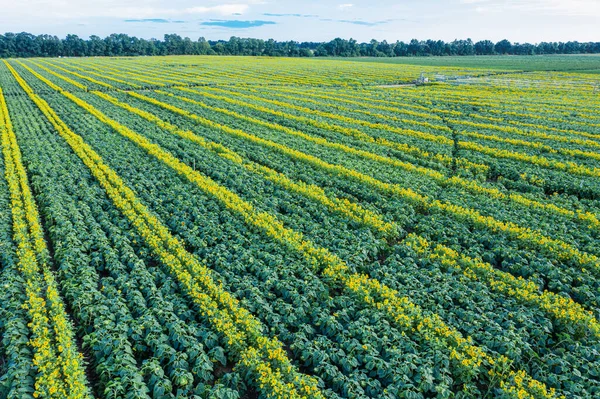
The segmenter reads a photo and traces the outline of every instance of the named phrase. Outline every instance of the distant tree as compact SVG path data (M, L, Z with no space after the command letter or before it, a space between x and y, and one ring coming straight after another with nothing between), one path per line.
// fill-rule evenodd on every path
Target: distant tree
M514 43L511 49L511 54L520 55L534 55L535 53L535 46L531 44L527 43L519 44L521 43Z
M466 40L454 40L451 45L455 48L455 52L457 55L464 56L473 55L475 54L474 45L471 39L470 38Z
M503 40L495 44L488 40L479 41L475 43L470 39L463 40L457 39L448 43L441 40L431 40L420 41L414 38L408 43L397 41L393 43L373 39L368 42L359 43L353 39L336 38L328 42L306 42L265 40L232 36L229 40L208 41L202 37L195 42L187 37L182 37L176 34L167 34L160 40L153 38L149 40L125 34L112 34L102 39L94 34L86 40L70 33L63 40L55 36L43 34L37 36L24 32L16 34L8 32L0 36L0 58L17 57L95 56L123 56L184 54L270 56L300 57L325 56L345 57L368 56L373 57L465 55L516 54L522 55L543 54L561 54L600 53L600 42L581 43L576 41L562 42L542 42L538 44L522 43L511 44L508 40Z
M360 48L358 43L355 39L351 38L350 38L348 42L348 55L349 57L353 57L360 56Z
M576 41L570 41L564 44L564 53L567 54L575 54L580 53L581 48L580 44Z
M195 49L195 54L204 55L208 54L211 50L210 44L208 43L204 37L200 37L196 43L195 45L196 51Z
M150 40L150 44L147 48L149 49L146 51L151 51L153 52L146 55L164 55L166 54L166 50L163 42L157 39L153 38L151 39Z
M320 44L316 49L313 54L317 57L324 57L328 56L328 54L327 50L324 45L325 44Z
M105 55L110 56L114 56L119 55L123 53L123 46L117 34L112 34L104 39L105 47Z
M385 40L382 41L382 42L378 44L376 48L378 55L379 56L392 57L394 56L393 47Z
M512 46L511 42L506 39L505 39L496 43L494 47L495 52L499 54L509 54L512 48Z
M312 57L314 56L313 51L307 48L300 48L299 51L299 56L302 57Z
M445 55L445 45L444 41L440 40L428 40L424 43L429 50L429 55L436 56L441 56Z
M422 47L420 42L416 39L412 39L408 45L408 55L417 56L422 55Z
M65 55L78 57L79 56L85 56L87 53L87 44L84 40L73 34L68 34L63 42L63 46Z
M482 40L484 41L479 41L474 44L474 46L475 54L480 55L490 55L494 54L494 48L495 46L493 42L489 40Z
M379 51L378 53L377 47L379 46L379 42L377 40L373 39L367 44L367 55L372 57L376 57L379 56Z
M164 34L164 44L166 51L166 55L179 55L184 54L183 49L183 39L177 34Z
M395 56L407 56L408 52L408 48L407 44L401 41L397 41L394 47L394 52Z
M14 46L16 53L16 57L31 57L39 55L40 51L39 43L34 35L25 32L21 32L16 35L14 41Z
M329 42L324 43L323 48L319 51L319 55L324 49L328 56L355 57L360 55L360 49L358 46L357 42L353 39L348 40L339 38L336 38ZM301 46L298 44L299 48Z
M215 54L219 55L223 55L227 52L226 51L224 44L220 42L219 42L212 46L211 47Z
M55 57L61 55L63 50L63 43L57 36L53 36L44 34L36 36L36 41L38 42L39 54L35 56L48 57Z
M7 33L4 35L0 35L0 57L5 58L13 57L14 55L13 50L10 48L12 44L13 45L11 37L12 33Z
M106 43L99 36L93 35L89 38L87 47L88 55L93 56L102 56L106 54Z
M457 49L454 43L450 42L452 43L445 43L444 46L444 55L450 56L454 56L457 55Z
M594 42L596 43L591 42L590 43L586 43L586 52L591 54L595 54L600 53L600 42Z
M144 54L144 49L145 47L144 42L145 40L137 38L138 37L128 37L128 46L126 46L127 50L127 54L133 56L140 55Z

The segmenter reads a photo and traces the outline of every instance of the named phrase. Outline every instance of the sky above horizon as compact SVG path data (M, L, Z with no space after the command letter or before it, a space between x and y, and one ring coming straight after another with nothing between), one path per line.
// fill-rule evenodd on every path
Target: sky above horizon
M506 38L514 42L567 41L600 41L600 0L408 0L400 1L318 0L293 1L279 0L235 0L213 1L173 0L97 0L93 1L71 0L0 0L0 33L25 31L35 34L47 33L63 37L70 32L86 38L91 35L106 36L112 33L124 33L140 37L161 39L165 33L176 33L196 40L201 36L209 40L226 39L232 36L282 40L311 41L327 41L336 37L353 38L359 41L380 40L441 39L447 41L470 38L475 41L486 39L496 41Z

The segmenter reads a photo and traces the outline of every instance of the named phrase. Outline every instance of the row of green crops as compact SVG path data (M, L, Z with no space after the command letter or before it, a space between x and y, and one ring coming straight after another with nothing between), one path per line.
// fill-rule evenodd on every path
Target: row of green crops
M167 275L163 273L152 258L138 243L142 241L117 212L83 166L44 121L44 117L25 96L16 96L8 103L11 113L28 168L50 239L54 248L54 256L63 293L72 310L71 314L79 327L78 333L89 362L96 395L103 397L117 397L126 396L139 398L169 396L178 392L184 395L210 390L214 382L213 370L220 365L226 365L227 361L217 336L198 321L194 308ZM16 88L3 69L2 84ZM9 394L21 397L19 391L10 390Z
M599 300L597 176L584 174L595 169L592 99L574 115L577 98L565 94L554 116L538 121L525 108L497 101L507 92L500 87L489 94L469 88L369 89L327 88L345 80L326 68L321 75L307 76L313 66L292 66L269 78L282 63L242 65L238 74L226 64L203 64L203 57L172 57L161 60L26 61L0 65L0 81L53 254L59 285L82 344L91 389L96 397L187 397L216 398L289 397L279 389L295 389L289 375L315 382L319 388L305 393L329 398L528 397L592 397L600 393L598 304ZM116 182L131 190L130 197L183 246L186 253L206 263L214 280L257 319L265 338L283 345L263 359L258 354L259 340L236 346L205 312L180 277L111 190ZM16 359L24 368L32 361L22 337L14 300L0 307L0 331L6 336L0 344L0 394L16 396L37 378L17 380L4 359ZM571 170L498 155L456 145L462 142L570 163ZM0 237L10 250L2 260L3 278L16 279L10 225L3 223ZM558 101L558 93L531 93L533 107L544 109ZM270 366L279 371L291 384L269 385ZM388 79L377 70L364 74L362 84ZM113 184L104 183L95 168L111 171ZM249 86L262 80L282 83L286 87ZM17 282L13 290L17 302L21 291ZM223 87L201 87L216 80ZM88 163L86 154L93 154L98 163ZM548 195L554 185L562 195ZM576 191L583 180L588 190Z

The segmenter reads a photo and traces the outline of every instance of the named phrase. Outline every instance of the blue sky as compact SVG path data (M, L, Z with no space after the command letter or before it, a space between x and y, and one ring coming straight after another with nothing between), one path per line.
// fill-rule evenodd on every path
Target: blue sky
M402 1L374 0L367 1L351 0L332 1L241 0L210 1L174 0L24 0L0 0L0 32L15 32L48 33L63 36L72 32L86 38L93 33L103 37L111 33L125 33L147 38L161 38L166 33L177 33L195 40L202 36L208 39L227 39L232 36L304 41L322 41L340 37L367 41L373 38L380 40L440 39L449 41L458 38L499 40L503 38L521 42L557 41L561 40L600 41L600 0L406 0Z

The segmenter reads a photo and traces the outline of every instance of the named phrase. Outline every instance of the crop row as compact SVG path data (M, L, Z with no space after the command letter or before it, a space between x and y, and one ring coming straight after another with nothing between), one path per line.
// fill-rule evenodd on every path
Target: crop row
M251 135L249 136L246 134L247 135L243 137L249 138L248 137L251 137ZM262 141L260 142L264 144L264 141Z
M372 228L386 232L393 230L397 231L398 227L386 223L356 205L352 205L346 201L345 205L339 198L327 198L323 190L316 186L304 186L292 182L283 175L261 165L251 162L245 164L241 156L220 144L209 142L189 131L184 131L154 115L122 102L104 93L98 92L92 92L100 97L116 105L140 116L171 132L202 146L236 163L243 165L249 170L262 174L266 179L280 184L285 188L299 193L311 198L351 219L364 222ZM131 93L137 98L201 122L198 118L176 107L139 94ZM535 290L530 287L520 287L526 291L525 297L531 297ZM550 301L547 309L561 309L565 306L557 306ZM208 127L224 129L223 126L211 124L204 120ZM358 217L353 215L352 209L355 209L366 216ZM487 268L487 273L490 274L490 266L479 264L478 270ZM442 246L440 250L452 253L452 251ZM572 315L581 312L574 309L574 312L566 311ZM335 204L344 204L346 208ZM473 264L473 260L465 260Z
M160 151L135 133L121 125L107 118L101 113L75 97L69 93L63 92L64 95L93 114L99 119L110 126L116 131L132 140L173 168L181 171L193 181L197 182L200 187L213 194L231 208L240 212L247 222L252 223L265 230L268 235L305 254L312 263L322 263L328 266L323 273L332 278L340 278L337 274L342 274L342 282L351 289L367 289L374 290L385 298L395 294L379 284L375 281L364 280L364 277L351 275L344 280L343 276L347 267L342 261L322 249L314 247L309 242L304 240L294 232L287 230L274 219L266 214L254 214L250 205L235 199L229 191L223 191L210 180L202 178L197 174L192 172L184 166L178 163L166 153ZM398 310L402 311L402 307L395 311L393 307L385 310L391 311L393 316ZM461 341L457 338L453 338L460 345ZM434 317L433 324L438 323ZM465 365L472 365L468 361Z
M283 174L274 172L270 169L255 163L249 163L247 169L261 174L268 180L277 182L287 189L292 190L312 199L350 219L360 221L374 229L389 233L398 230L398 226L378 220L378 216L367 213L366 217L358 218L353 215L352 209L357 209L362 213L360 206L353 205L346 201L342 202L339 198L327 198L324 191L317 186L311 186L303 190L291 183ZM155 123L160 127L222 155L233 162L244 165L242 158L237 154L220 144L207 145L205 140L189 131L182 131L175 126L147 112L138 109L120 101L104 93L96 92L98 96L145 119ZM565 315L570 318L568 324L577 324L582 318L590 320L591 330L600 332L593 318L587 312L577 309L577 305L569 304L569 301L558 297L553 298L552 294L545 293L546 298L541 301L546 301L547 305L543 305L551 312L555 311L558 319ZM501 272L496 272L505 285L501 289L509 289L505 292L511 292L521 296L525 299L531 299L535 302L539 300L536 295L537 287L533 284L518 286L521 282ZM478 263L472 259L463 257L462 261L475 266L474 269L483 271L484 275L491 277L494 273L490 265ZM135 97L181 114L185 112L177 108L141 95ZM438 246L438 250L448 252L450 260L455 262L459 257L451 250L443 246ZM428 246L430 245L420 236L421 245ZM207 126L223 129L223 127L211 124ZM345 205L347 209L340 206L331 206L336 203ZM490 283L493 287L496 283L490 279ZM274 174L279 179L273 179ZM572 310L562 310L572 308Z
M496 189L481 186L475 182L464 179L457 176L447 178L440 173L423 168L413 167L411 169L409 164L391 160L383 157L378 157L377 161L390 163L394 166L402 167L403 169L415 171L437 180L440 184L445 186L452 185L460 187L475 193L484 193L493 197L502 198L508 197L509 199L527 206L532 206L561 214L567 215L591 224L591 226L597 225L597 219L594 214L588 212L579 216L575 213L566 209L562 209L551 204L546 204L529 199L516 193L513 193L507 196L500 191ZM248 108L255 108L259 111L263 112L274 113L274 111L264 107L257 108L254 106L230 97L216 96L205 91L193 90L185 88L178 89L196 94L200 94L204 97L212 98ZM285 130L287 134L293 130L279 127L279 130ZM285 114L281 115L286 119L290 119L290 115ZM277 124L270 123L270 127L275 127ZM369 156L368 153L363 152L360 154ZM307 137L307 135L302 136Z
M172 391L184 393L195 388L201 393L203 386L199 381L210 382L212 365L197 340L202 330L195 329L195 321L187 319L185 324L173 318L171 305L165 305L163 296L183 310L181 299L174 298L167 283L161 291L156 288L154 279L139 260L121 231L112 221L115 215L105 215L102 209L110 208L105 204L98 205L97 188L84 184L89 178L73 167L73 160L55 142L54 133L45 133L42 114L27 121L22 120L24 115L35 114L36 110L26 103L14 104L21 134L25 135L24 144L30 149L28 163L46 214L51 218L49 232L55 247L54 258L57 262L62 287L80 327L83 344L92 360L95 375L99 377L98 390L108 397L126 395L137 398L148 398L148 391L170 396ZM197 369L196 388L189 372ZM39 152L35 148L49 149L45 154L36 156ZM210 334L204 334L205 342L210 342ZM146 307L145 300L157 307ZM202 374L208 369L208 378Z
M428 133L407 129L398 128L389 124L378 122L371 122L365 119L359 119L355 117L347 117L338 113L324 112L317 109L300 106L287 102L283 102L266 98L264 95L259 97L252 94L245 94L238 89L234 91L236 95L252 100L256 100L292 109L306 115L316 115L325 117L329 119L341 121L352 125L356 125L393 132L403 136L407 135L417 137L423 140L435 142L449 146L453 145L453 141L447 138L444 134L440 134L439 130L435 133ZM574 162L564 162L537 155L531 155L526 153L506 150L499 148L478 144L476 142L460 140L458 143L459 148L478 152L498 158L504 158L515 160L579 175L596 177L600 176L600 169L578 164ZM298 99L297 97L293 97L287 96L288 99ZM377 120L384 119L380 115Z
M212 280L210 271L187 252L180 241L171 235L165 227L136 198L133 192L123 182L82 139L70 130L46 102L34 93L28 85L9 64L6 64L15 78L56 129L86 165L104 188L115 204L131 222L146 242L176 277L200 309L201 313L219 333L225 336L227 345L239 361L239 365L249 371L256 379L258 388L269 396L276 397L299 397L304 394L313 397L320 397L314 381L309 378L300 376L289 363L280 343L275 339L270 339L263 336L261 326L235 299Z
M585 166L574 164L571 162L556 161L535 155L531 156L527 155L518 156L518 160L524 160L545 167L558 168L558 170L562 170L566 168L577 173L584 173L588 174L593 172L593 168L588 170ZM408 146L405 144L395 143L385 139L379 139L380 144L386 145L404 152L426 157L433 156L437 158L444 163L448 164L452 159L445 155L425 152L415 147ZM469 149L474 149L479 152L488 153L494 156L507 156L511 159L517 159L513 153L501 150L495 150L472 142L468 142L464 145ZM568 155L584 156L590 156L591 152L583 152L577 149L573 150L566 149L562 152ZM365 139L365 135L358 131L351 131L347 128L341 130L347 134L352 134L360 138ZM477 166L477 164L464 160L468 166ZM459 165L465 162L459 158L457 161ZM488 139L488 136L478 135L478 137ZM374 140L367 136L367 140ZM465 134L469 134L467 131Z
M270 181L281 187L281 191L277 191L276 198L282 197L283 201L278 201L280 205L271 205L275 201L269 201L265 205L260 204L260 209L267 208L277 209L276 213L286 224L290 223L295 229L303 224L310 223L310 225L306 225L306 229L310 229L316 221L309 221L304 219L299 223L295 224L291 221L298 218L296 215L303 215L305 212L295 207L291 206L297 199L299 195L322 206L325 205L333 214L337 214L346 219L352 219L351 214L345 214L341 208L332 207L327 205L327 201L338 200L345 197L345 193L346 187L356 193L361 192L367 193L369 197L374 197L365 202L366 197L355 197L350 203L355 204L360 208L351 208L354 209L379 209L386 217L386 221L390 214L389 212L394 204L400 203L387 197L381 203L381 197L376 192L368 193L368 184L365 188L362 184L356 185L350 181L344 182L340 178L333 175L328 175L326 171L320 171L315 170L310 172L306 175L302 175L300 170L308 170L305 166L298 164L291 168L292 163L281 156L284 153L271 153L261 159L261 154L266 154L266 152L261 150L256 151L256 154L252 154L252 151L239 150L245 146L240 147L236 146L235 153L230 145L236 141L248 140L246 136L233 135L222 130L223 125L231 124L225 120L233 120L234 116L223 112L218 118L215 110L201 107L193 102L187 102L179 98L174 97L173 95L167 96L163 93L144 92L143 95L133 97L131 94L115 92L113 95L109 96L101 92L94 92L83 95L89 104L93 103L98 109L102 109L102 112L108 112L109 108L112 115L119 115L118 119L121 123L126 124L133 129L144 133L144 135L150 135L157 138L161 136L161 146L166 145L179 159L184 160L187 164L191 166L189 155L193 157L195 163L193 169L198 166L205 171L209 171L211 167L210 163L198 163L202 156L191 155L194 151L194 145L197 148L203 148L203 153L212 152L216 158L222 160L223 165L232 164L229 168L234 169L238 167L242 170L246 171L245 177L253 176L257 176L246 181L251 186L246 190L241 190L242 186L237 185L229 180L224 180L227 182L227 186L234 187L237 192L242 193L244 197L259 199L256 201L252 200L253 205L258 206L260 203L260 198L267 198L260 188L256 195L250 193L254 187L255 191L257 187L255 184L261 181ZM510 309L513 305L512 298L527 304L530 309L522 309L517 313L521 315L520 322L525 319L529 320L531 312L538 314L542 308L546 308L543 312L550 314L558 308L565 309L565 312L560 311L556 311L552 317L558 321L567 320L572 317L573 321L580 320L576 323L584 323L580 326L585 326L586 321L582 319L577 319L581 316L585 316L585 312L569 303L560 303L560 297L553 297L553 294L545 293L538 298L540 291L535 285L517 285L518 280L511 280L512 276L508 274L495 274L491 265L485 262L481 262L476 259L468 257L458 257L456 253L447 246L436 244L434 238L434 243L429 242L429 240L424 240L422 235L409 235L408 239L398 244L394 244L395 251L403 251L407 254L414 254L402 261L406 267L409 267L411 256L414 260L417 256L420 260L419 267L423 267L422 271L425 282L429 273L435 269L439 276L443 276L444 280L450 280L450 276L461 277L456 281L460 280L460 284L465 284L465 292L472 292L472 288L479 286L478 280L481 279L486 282L482 285L487 287L493 291L486 291L488 296L493 296L497 302L502 297L509 299L496 303L503 303L503 309L507 308ZM347 387L351 379L345 379L335 372L335 368L319 368L315 367L317 358L322 358L313 345L311 350L310 345L306 344L302 345L293 344L292 348L295 359L307 359L306 355L313 357L312 363L307 363L313 372L317 373L324 378L327 387L330 387L343 396L347 396L349 391L340 390L340 386ZM388 263L391 262L400 262L400 258L385 255L382 261L386 265L379 269L376 267L371 270L365 266L358 266L365 272L369 273L374 273L391 287L396 287L402 292L406 292L403 286L404 283L391 276L398 275L399 269L392 269L392 267L401 267L396 263ZM428 309L435 308L443 318L448 318L452 325L456 325L455 312L460 311L456 309L452 309L449 304L445 302L443 298L436 295L436 304L432 305L430 301L421 296L421 291L416 291L414 297L419 303L427 305L424 307ZM195 215L196 223L190 223L185 218L179 218L168 222L170 228L185 236L188 243L197 242L197 236L192 232L185 231L188 229L196 229L196 227L205 223L204 221L207 216ZM82 116L76 112L72 112L77 108L67 106L61 102L57 95L45 94L53 106L58 106L57 112L61 112L63 119L66 115L72 126L85 126L78 123L76 119ZM148 127L151 125L144 125L134 119L129 120L127 113L139 117L149 123L153 124L171 135L177 135L180 139L179 144L167 144L171 139L167 138L168 134L162 136L157 132L149 133L154 130ZM341 231L336 228L331 231L331 239L325 236L319 237L319 233L314 233L310 234L311 240L316 243L317 241L321 245L329 246L336 240L340 240L342 236L340 236ZM485 346L495 348L494 343L490 346L490 342L484 338L488 334L471 329L471 326L477 325L472 321L463 319L465 324L459 324L461 331L465 330L472 331L480 342L485 342ZM93 140L94 146L106 147L104 154L107 159L113 159L113 155L120 151L118 146L103 143L101 138ZM208 123L204 126L198 123L198 119L190 117L182 113L176 113L176 108L181 111L190 110L192 115L199 112L203 114L206 112L209 116L209 121L214 120L212 124ZM357 367L349 364L344 364L338 357L327 358L325 364L332 365L337 363L338 370L349 370L353 367ZM373 379L372 373L370 376L371 380L368 380L365 392L370 392L371 395L377 396L376 392L380 392L370 383L379 381L384 382L385 378L379 378ZM566 361L563 367L575 367L583 372L587 380L590 376L589 372L581 370L579 361L569 360L561 358L561 362ZM331 182L326 185L322 185L323 189L314 183L310 183L310 190L304 190L307 186L298 183L307 178L320 184L324 183L326 180L325 176L330 176ZM425 212L424 217L420 217L419 229L434 228L433 223L428 227L429 223L433 222L433 213L431 220ZM326 323L328 330L333 328L333 332L337 329L336 325L347 317L346 315L334 315L334 321L329 321ZM582 343L586 342L581 348L589 348L587 343L591 337L584 337L580 336L582 330L576 332L571 330L568 334L575 334L574 337ZM143 166L134 166L139 172L136 178L134 174L128 177L129 184L133 184L137 179L144 179ZM563 379L561 383L557 385L561 389L573 390L580 389L573 385L573 381L568 382ZM441 220L449 226L455 224L459 229L463 228L459 224L446 218L442 215L438 215L434 218ZM547 322L543 319L537 322L526 324L531 326L535 325L544 328L548 328ZM253 305L250 305L253 312L259 312L262 320L266 320L262 316L268 314ZM544 337L550 332L539 332L540 328L532 327L530 333L540 334ZM508 338L510 335L509 331L502 330L497 332L498 337ZM401 275L408 277L416 274L408 268L403 270ZM390 366L378 365L376 371L386 373ZM338 221L330 216L332 215L327 215L326 219L321 219L327 224L332 226L335 224L329 224L334 220ZM99 129L98 121L107 126L113 126L106 121L95 118L97 120L95 129ZM501 319L508 316L511 312L505 313L501 313L493 316L495 318ZM376 341L371 338L363 342L363 345L369 347ZM545 338L540 341L539 353L545 353L544 344ZM270 129L270 127L258 124L256 124L257 127L262 126L261 128L257 128L255 132L261 132L266 129ZM217 177L219 181L226 176L215 171L210 173ZM290 180L281 179L283 177L292 178L292 176L297 180L293 181L298 185L289 185ZM274 319L267 319L266 324L279 327L279 323L271 321ZM509 356L512 360L521 357L514 352L510 352ZM212 136L211 140L203 139L195 133ZM162 205L157 201L153 202L153 208L158 210ZM247 165L252 165L260 169L248 168L238 162L241 160ZM129 171L125 168L120 168L119 173L129 175ZM145 200L155 197L155 194L148 193L144 196ZM182 207L187 215L194 207ZM381 274L383 269L390 267L390 274ZM549 361L543 356L543 361L540 359L531 362L536 365L538 361L543 362ZM515 373L512 378L520 379L522 373ZM190 146L183 147L183 141L190 141ZM157 104L151 100L159 101L155 99L160 99L160 105L166 106L162 108ZM224 224L222 220L218 222L219 228L223 228ZM399 217L401 212L397 209L394 218ZM280 170L279 174L270 174L270 171ZM364 224L367 228L376 230L372 225ZM175 208L173 204L168 207L173 211L180 208ZM253 124L247 122L239 126L249 126ZM286 197L285 192L293 193L293 196ZM460 305L460 309L469 306L465 303ZM489 324L490 332L494 327L494 323ZM360 355L356 357L360 363L363 360ZM388 388L397 387L397 384L388 385ZM138 163L139 155L132 158ZM94 135L86 132L87 137L90 138ZM270 167L259 162L264 162L271 164ZM269 148L274 149L276 147L263 147L265 151ZM50 74L52 77L61 78L58 75ZM311 213L315 216L317 215L311 210L305 213ZM569 322L563 324L568 330ZM82 123L85 119L90 124L90 119L82 118ZM505 392L511 392L510 388L506 387ZM78 114L70 118L69 113ZM113 121L117 121L116 116L112 116L108 119L115 118ZM400 230L402 226L397 226L394 230ZM496 292L501 294L499 297L491 292ZM251 148L259 149L253 143ZM542 376L545 382L549 376ZM107 141L115 141L114 136ZM549 300L559 301L557 302L543 302ZM286 209L279 210L281 206L285 206ZM363 237L357 238L359 242L363 240ZM173 117L168 117L169 113L173 113ZM339 191L339 187L344 187L343 191ZM343 298L337 295L335 300ZM287 344L289 338L283 338ZM486 310L486 315L493 315ZM226 209L226 205L221 202L222 206ZM269 174L261 173L269 170ZM171 186L163 185L163 189ZM384 203L389 201L389 207ZM456 380L459 381L465 377L461 377ZM171 104L178 104L177 108ZM216 141L220 145L213 145ZM556 384L555 379L552 383L552 385ZM244 218L238 214L239 219ZM588 389L592 386L590 385L584 389ZM253 141L248 141L249 146ZM166 215L163 210L161 215ZM173 90L168 91L172 95ZM374 198L380 198L379 202ZM179 227L179 221L181 221L181 227ZM236 284L242 284L239 280ZM415 284L413 287L419 286L419 284ZM315 191L320 194L314 195ZM121 108L122 112L116 110ZM207 147L202 145L208 143ZM82 132L88 129L81 129ZM320 341L313 341L313 343L320 342ZM359 369L365 366L358 366ZM140 105L133 106L134 103ZM162 115L159 119L157 115ZM269 180L269 176L274 179ZM232 214L236 214L232 209ZM415 264L413 268L418 268ZM551 279L551 284L555 283ZM570 312L575 310L575 314ZM285 333L282 337L287 337ZM392 363L395 365L402 363ZM51 93L46 90L45 93ZM297 178L301 176L302 180ZM530 349L524 352L530 352ZM162 109L161 112L156 110ZM338 194L332 195L333 192ZM485 302L489 304L494 301L490 302ZM368 306L363 309L367 310ZM98 97L94 100L94 96ZM177 147L181 146L181 150ZM424 292L423 288L419 288ZM525 364L530 362L527 362L520 364ZM289 157L290 161L293 158ZM136 187L139 187L136 182ZM185 213L181 212L182 216ZM217 122L218 125L213 124ZM285 215L291 213L289 216ZM516 338L509 338L511 340ZM248 162L251 158L252 161ZM193 98L197 98L195 95ZM100 134L98 137L102 137ZM189 148L186 150L183 148ZM485 309L489 309L487 306ZM466 317L464 315L460 317ZM592 318L592 322L595 320ZM414 364L420 364L418 362ZM560 385L564 383L566 385ZM189 122L184 121L189 120ZM116 132L113 128L112 130ZM434 287L433 285L430 289ZM342 385L337 385L341 383ZM168 198L169 196L164 197ZM561 271L565 272L566 270Z
M13 235L17 249L18 267L25 281L27 300L25 306L29 313L31 333L30 344L34 351L33 364L37 371L34 396L44 396L54 398L82 398L89 397L81 355L78 351L74 339L73 329L67 316L54 275L50 268L50 257L45 241L36 204L31 191L4 97L0 89L0 126L2 130L2 146L5 163L5 175L11 194L11 211L13 219Z
M596 152L577 150L582 146L586 145L595 148L600 148L600 143L590 139L582 139L574 137L568 137L529 130L525 131L516 127L499 125L469 120L469 115L458 111L450 117L446 117L446 122L456 126L475 128L515 135L521 138L532 137L550 141L550 145L556 142L567 143L578 146L574 149L558 147L556 148L536 141L514 139L493 134L484 134L474 135L478 131L460 131L461 136L483 138L494 141L515 145L542 149L548 153L559 153L572 157L600 159ZM358 107L382 109L393 114L406 112L404 108L397 108L373 104L361 96L362 102L336 97L311 94L313 97L317 97L338 102L348 103ZM289 88L274 87L271 91L278 91L302 96L303 101L306 101L306 91ZM427 116L427 113L410 111L410 115L421 116ZM371 112L358 109L350 109L350 111L368 114ZM432 107L430 117L437 117L437 109ZM384 119L395 118L387 114L378 116ZM434 126L439 129L447 126ZM295 100L299 97L287 97Z

